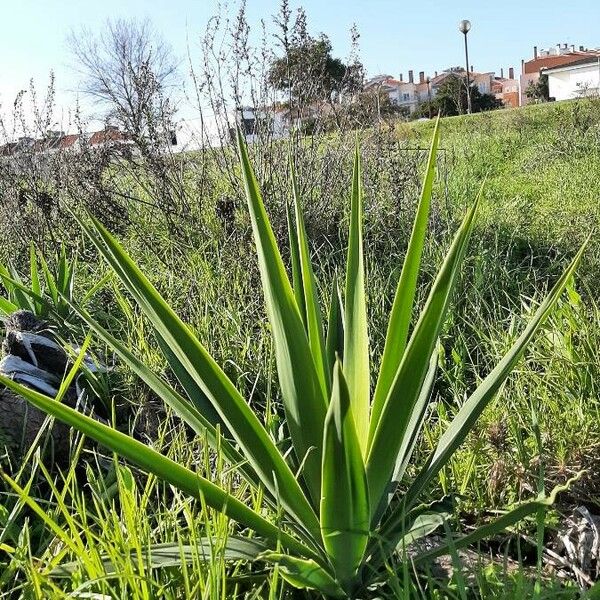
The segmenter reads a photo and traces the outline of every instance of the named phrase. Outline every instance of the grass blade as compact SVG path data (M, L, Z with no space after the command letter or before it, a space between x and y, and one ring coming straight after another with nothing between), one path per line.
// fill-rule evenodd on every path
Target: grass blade
M369 359L369 347L365 290L362 227L363 205L360 158L358 144L355 153L352 185L349 242L347 262L345 308L344 371L347 375L348 389L358 437L363 454L366 454L369 424L370 386Z
M364 554L369 535L370 508L365 469L359 441L357 436L347 387L341 366L338 360L334 369L332 396L325 423L324 439L321 512L321 525L323 541L338 580L344 588L354 579Z
M422 255L429 218L432 192L434 182L437 151L439 140L439 126L440 120L438 115L429 155L418 208L390 315L380 370L373 399L370 428L370 440L374 434L382 410L405 350L411 321Z
M314 552L306 547L220 488L198 474L188 469L132 438L40 393L19 384L7 377L0 375L0 383L24 397L30 404L85 434L110 450L193 497L204 499L207 505L250 528L263 537L272 545L279 545L308 558L316 558Z

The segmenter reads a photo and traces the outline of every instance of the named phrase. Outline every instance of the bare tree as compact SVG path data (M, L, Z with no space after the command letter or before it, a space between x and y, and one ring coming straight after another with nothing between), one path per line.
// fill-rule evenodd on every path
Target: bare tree
M100 33L84 29L70 34L68 44L77 64L77 69L82 77L82 92L95 99L100 106L106 109L106 116L134 137L141 140L151 138L155 124L171 120L174 105L168 95L173 87L177 66L171 47L165 42L147 20L108 20Z
M108 20L98 33L84 29L69 36L68 43L82 78L81 89L85 95L94 99L99 107L105 110L104 117L127 133L136 151L132 156L122 158L121 167L168 219L170 229L174 227L173 215L178 211L185 210L187 199L181 177L181 165L171 152L171 146L175 143L176 129L174 121L175 107L173 100L178 65L172 50L148 20Z

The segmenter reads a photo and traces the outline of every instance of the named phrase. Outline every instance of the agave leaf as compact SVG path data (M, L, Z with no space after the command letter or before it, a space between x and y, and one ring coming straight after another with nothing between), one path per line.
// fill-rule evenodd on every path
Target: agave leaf
M343 305L336 277L334 278L328 315L328 321L326 342L327 364L329 373L332 373L337 359L343 364L344 336L344 322Z
M18 275L13 269L9 270L3 267L0 271L0 278L3 285L6 289L8 293L9 299L12 303L18 305L19 309L35 310L35 300L43 301L40 297L23 284Z
M368 437L370 401L369 343L368 336L364 273L362 224L363 212L363 204L361 177L362 177L359 151L357 145L355 153L352 185L350 227L347 263L345 304L344 371L347 375L348 390L358 438L364 455L366 451Z
M235 438L251 465L273 497L279 498L286 511L313 536L320 538L319 522L296 478L258 418L226 375L191 331L168 305L112 235L94 218L90 216L96 232L80 221L82 227L100 252L109 263L150 320L156 331L211 402L228 429Z
M59 303L59 296L55 278L49 268L44 256L40 252L39 257L40 263L44 275L44 279L49 293L52 300L55 306Z
M448 461L454 452L462 443L483 410L498 391L519 360L533 336L542 325L552 310L579 264L588 241L585 242L569 266L564 272L539 307L523 332L498 364L488 375L462 406L448 428L441 437L433 455L411 486L407 492L407 500L410 504L416 499L421 491Z
M214 425L204 415L192 399L188 400L182 396L163 379L158 376L141 361L120 342L101 326L83 309L71 304L72 309L141 379L153 391L184 421L201 437L205 436L209 444L215 449L219 449L234 468L240 472L253 487L258 487L260 480L245 458L240 454L228 440L218 433ZM197 387L198 393L203 394L201 389Z
M348 392L341 366L338 360L334 369L332 396L325 423L322 475L321 524L323 542L338 581L344 586L353 580L362 561L369 535L370 510L365 468L352 414Z
M391 387L372 441L367 460L367 472L371 497L371 507L376 509L388 490L400 449L404 442L408 426L414 407L418 400L429 369L429 362L442 328L452 293L471 232L479 197L467 213L430 291L427 301L411 337Z
M429 363L429 368L419 395L413 408L407 428L406 434L403 438L398 453L391 481L392 485L390 489L387 497L382 497L379 508L374 514L373 519L373 523L378 523L392 498L397 486L400 482L408 465L421 431L425 417L434 382L438 359L438 353L434 351Z
M188 396L198 411L203 416L204 420L210 424L213 429L220 424L222 431L222 435L228 438L231 437L219 415L207 396L187 370L183 363L178 359L176 354L172 351L169 345L159 333L155 331L156 340L170 367Z
M261 558L269 562L279 565L280 569L280 573L287 582L296 588L316 590L327 596L334 598L348 598L345 593L327 571L326 571L313 560L306 560L275 552L266 552L261 555Z
M30 268L31 290L36 294L41 297L42 293L39 276L38 269L36 254L35 249L33 242L30 245ZM35 314L40 314L43 308L39 302L35 302Z
M400 483L412 455L425 419L426 412L432 392L438 363L438 353L434 351L429 362L429 367L421 390L413 409L407 428L407 432L402 441L392 479L395 483Z
M144 444L65 405L20 384L7 377L0 375L0 383L23 397L32 405L88 436L118 455L132 462L141 468L195 498L203 498L207 505L250 528L263 537L271 545L280 545L301 556L320 559L314 552L226 492L200 475L157 452Z
M267 547L261 541L250 538L232 536L228 536L224 543L216 543L213 539L206 537L201 538L194 544L165 543L148 546L145 564L152 568L179 567L183 564L193 564L199 562L210 562L220 558L226 561L254 561L263 553L267 551ZM69 577L79 570L81 562L75 561L57 566L50 574L55 577ZM107 556L101 558L105 575L118 574L118 569L111 558Z
M327 361L320 304L318 294L316 280L311 262L302 209L300 193L297 184L294 165L291 163L290 169L294 202L296 224L295 228L297 235L297 246L299 254L300 274L302 280L303 302L306 313L306 323L310 348L325 397L329 398L331 391L331 373L327 366Z
M382 409L405 351L413 309L421 260L429 218L439 138L440 120L438 115L435 127L419 204L390 315L380 370L373 399L370 428L370 440L374 434Z
M18 306L7 299L1 296L0 297L0 313L7 316L13 313L14 311L18 310Z
M450 513L433 512L420 514L415 520L410 528L402 538L397 546L398 550L403 550L408 546L418 540L431 534L446 521Z
M297 459L303 466L303 474L313 502L313 506L317 507L320 499L321 457L323 434L323 427L327 405L327 399L323 392L299 310L276 242L248 156L244 138L238 129L238 146L244 182L252 224L268 317L272 328L279 379L287 422Z
M5 287L8 289L13 296L19 308L29 310L35 313L36 309L36 305L42 306L45 310L50 310L51 308L47 301L41 296L12 276L7 275L0 272L0 278Z
M520 521L525 517L540 510L544 510L552 506L555 502L558 494L569 489L572 484L580 478L583 472L579 472L575 477L570 479L563 485L554 488L549 496L540 496L533 500L524 502L520 504L500 517L468 534L459 538L447 542L432 550L419 554L412 559L415 564L426 563L441 555L446 554L452 549L456 550L464 548L481 540L499 534L509 527Z
M306 310L304 299L304 294L302 274L300 262L300 255L298 245L298 236L296 226L292 218L289 205L286 201L286 218L287 222L291 256L292 276L293 290L297 305L305 328L307 327Z
M376 531L371 539L365 555L370 556L369 563L370 568L376 571L384 564L394 550L404 551L409 544L428 534L427 527L434 527L434 522L440 524L451 515L454 509L454 498L451 494L430 503L424 503L407 510L404 499L398 502L394 509L394 520L388 519L385 526ZM426 515L441 515L443 519L430 518L419 518Z

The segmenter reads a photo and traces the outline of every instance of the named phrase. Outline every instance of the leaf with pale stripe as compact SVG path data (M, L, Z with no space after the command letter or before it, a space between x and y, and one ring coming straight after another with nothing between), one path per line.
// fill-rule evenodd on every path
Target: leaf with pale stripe
M297 459L303 465L302 475L307 484L314 507L318 507L320 496L321 463L323 427L327 403L317 372L302 319L268 218L257 182L248 157L246 145L242 135L238 129L238 146L243 178L248 202L267 312L272 329L280 385L287 422Z
M391 387L370 447L367 462L367 470L372 509L378 507L382 497L386 493L400 449L402 445L414 406L418 399L428 371L430 358L443 325L450 300L470 235L479 197L467 213L430 291L427 301L411 337Z
M280 498L282 505L305 529L319 540L318 519L300 487L296 478L255 414L226 375L191 331L168 305L112 235L94 218L90 216L95 228L95 233L82 221L81 225L100 252L113 268L149 319L156 330L191 377L209 399L228 429L235 437L245 456L272 496Z
M310 348L313 358L322 386L325 397L329 397L331 389L331 375L327 365L327 360L321 311L316 280L310 258L309 250L302 209L302 205L293 163L291 162L290 169L295 212L295 229L297 236L297 246L299 257L303 296L303 303L306 313L306 324Z
M362 175L358 144L355 153L352 184L350 226L347 262L345 304L344 370L346 374L350 400L358 437L363 455L366 454L369 429L370 393L369 347L365 290L362 225L363 212Z
M374 434L386 399L405 350L413 311L418 277L429 218L439 139L439 117L437 118L419 204L390 315L381 364L373 400L370 428L370 440Z
M495 368L489 373L473 393L461 407L449 426L440 439L433 455L407 492L407 498L410 503L415 500L423 489L449 460L452 455L462 443L485 407L494 397L521 357L532 338L548 317L576 269L585 250L587 241L582 247L536 311L526 328Z
M322 475L321 526L324 546L328 554L338 581L345 587L353 580L362 561L369 535L369 522L370 518L369 499L365 469L361 450L355 427L348 390L339 360L334 369L332 395L325 423Z
M244 504L205 478L132 438L69 407L20 384L7 377L0 375L0 383L25 398L30 404L76 429L117 454L195 498L202 498L207 505L223 513L241 524L251 528L274 546L278 544L305 557L320 560L314 552L249 508Z

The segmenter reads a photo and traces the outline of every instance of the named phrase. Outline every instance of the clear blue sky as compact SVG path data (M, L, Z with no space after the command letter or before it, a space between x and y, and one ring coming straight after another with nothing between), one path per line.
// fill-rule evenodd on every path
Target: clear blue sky
M361 56L369 74L406 72L410 69L429 72L464 63L462 36L457 30L458 20L468 18L474 24L469 36L471 62L477 70L499 70L513 65L519 73L521 60L531 57L533 46L546 47L561 42L592 47L600 46L600 0L574 0L570 2L554 0L458 0L454 1L416 0L306 0L299 2L291 0L292 8L303 5L307 11L311 33L325 32L331 38L336 56L345 57L349 49L349 28L356 22L361 34ZM15 93L25 86L32 75L43 86L50 69L55 69L59 103L68 104L73 101L67 90L76 88L76 79L69 66L70 60L65 41L68 32L81 26L97 28L109 17L148 17L179 54L184 56L188 34L194 51L195 39L216 7L214 0L27 0L5 1L0 29L0 100L4 110L11 104ZM270 23L272 14L278 10L278 0L247 0L250 23L256 26L263 17Z

